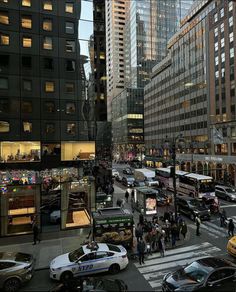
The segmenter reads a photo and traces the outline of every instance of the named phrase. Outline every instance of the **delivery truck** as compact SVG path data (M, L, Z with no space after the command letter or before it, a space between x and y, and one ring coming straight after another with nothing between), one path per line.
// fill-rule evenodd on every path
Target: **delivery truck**
M138 168L140 169L135 169L134 173L134 177L136 181L144 181L147 186L158 186L159 184L159 183L155 178L155 171L150 170L145 168Z

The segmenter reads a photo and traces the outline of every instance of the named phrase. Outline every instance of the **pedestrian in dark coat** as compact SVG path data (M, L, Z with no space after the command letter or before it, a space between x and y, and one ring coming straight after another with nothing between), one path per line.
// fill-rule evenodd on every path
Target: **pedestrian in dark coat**
M142 237L138 243L137 248L137 249L139 257L139 261L140 265L145 264L144 259L144 255L146 247L146 245Z
M143 231L142 227L138 222L137 228L135 230L135 235L137 239L137 242L139 242L143 235Z
M199 231L200 227L201 221L199 217L198 218L198 214L195 219L196 223L196 228L197 226L196 231L196 235L199 236L200 234L200 229Z
M129 194L129 193L126 189L125 196L126 202L128 202Z
M181 225L181 234L182 234L184 239L185 239L187 231L187 225L185 221L183 221Z
M39 234L39 229L37 224L36 221L33 225L33 238L34 242L33 245L36 245L37 241L38 241L39 244L41 240L40 241Z
M160 253L161 257L164 257L165 247L164 239L164 235L162 233L158 241L158 246Z
M177 232L177 227L175 223L174 223L171 228L171 235L172 243L172 247L175 247L176 245L176 240L177 234L178 230Z
M234 229L235 227L232 219L230 219L228 225L228 235L230 236L234 236Z
M142 213L140 213L139 218L139 222L143 227L144 223L144 217Z

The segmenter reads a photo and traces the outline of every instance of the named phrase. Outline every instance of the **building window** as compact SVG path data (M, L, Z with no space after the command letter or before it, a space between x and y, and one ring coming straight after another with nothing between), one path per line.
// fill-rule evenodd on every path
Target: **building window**
M68 13L73 13L74 11L74 4L72 3L66 3L65 6L65 12Z
M22 28L31 29L32 27L32 20L31 16L22 16L21 20L21 24Z
M54 90L54 82L52 81L46 81L45 84L45 92L54 92L55 88Z
M0 133L8 133L10 130L10 126L9 122L4 121L0 121Z
M220 11L220 17L222 18L224 15L224 8L221 8Z
M75 52L75 41L70 40L66 40L66 52Z
M224 31L224 23L221 23L220 28L221 33L225 32Z
M44 19L43 22L43 30L46 31L52 31L52 24L53 24L51 19Z
M218 14L216 12L214 15L214 22L217 22L218 20Z
M233 26L233 17L232 15L229 19L229 26Z
M215 46L215 52L218 51L218 42L216 42L214 46Z
M74 93L75 89L75 84L71 82L66 82L65 87L66 94L67 93Z
M73 60L66 60L66 71L70 72L74 72L75 70L75 61Z
M215 58L215 65L216 67L219 63L219 57L217 55Z
M221 47L222 49L225 45L225 42L223 37L221 40Z
M23 131L26 133L32 133L32 123L28 122L23 122Z
M66 131L68 134L75 135L76 131L76 127L75 123L69 123L68 122Z
M218 27L214 29L214 36L217 37L218 35Z
M232 31L229 35L229 39L231 43L232 42L234 41L234 35Z
M228 4L228 10L231 11L233 10L233 1L230 1Z
M8 0L1 0L0 3L8 3Z
M230 48L230 58L233 58L234 56L234 47L232 48Z
M74 114L76 110L75 103L69 102L67 103L66 104L66 114Z
M54 68L54 63L52 58L44 58L44 69L49 70L53 70Z
M66 22L66 24L65 29L66 33L70 34L74 34L74 23L72 22Z
M52 102L45 102L45 111L48 113L54 113L55 111L55 103L51 101Z
M0 77L0 89L8 89L9 88L8 83L8 78L6 78Z
M219 71L215 71L215 77L216 79L219 78Z
M10 42L10 40L9 35L4 34L0 33L0 44L3 46L9 46Z
M9 57L10 59L9 55L0 55L0 66L3 67L8 67L9 65Z
M32 81L30 80L23 80L23 90L26 91L30 91L28 92L32 91Z
M23 101L21 105L21 111L24 113L32 113L33 109L32 111L32 102L30 101Z
M235 127L231 127L231 136L232 138L236 138L236 127L234 126Z
M47 123L49 124L46 124L45 130L46 134L51 134L55 133L55 124L51 123Z
M22 0L21 3L21 5L27 7L31 7L31 0Z
M225 53L222 53L221 56L221 63L225 62Z
M28 68L28 69L32 67L32 61L31 57L27 56L22 56L22 67L27 68Z
M25 48L31 48L32 46L32 38L30 37L23 37L22 42L22 46Z
M43 10L52 11L53 9L52 1L50 0L44 0L43 3Z
M43 49L48 50L52 50L53 48L53 42L52 37L50 37L46 36L45 38L44 36L43 43Z
M2 11L0 11L0 24L3 24L8 25L9 23L9 17L8 12Z

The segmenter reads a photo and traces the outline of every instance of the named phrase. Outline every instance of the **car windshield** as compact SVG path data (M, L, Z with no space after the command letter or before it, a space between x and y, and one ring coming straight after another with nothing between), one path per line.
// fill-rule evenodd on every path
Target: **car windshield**
M118 246L110 244L107 244L108 247L110 251L119 252L120 252L120 250Z
M194 281L198 282L199 283L205 280L208 274L208 271L201 265L197 262L193 262L193 263L184 268L184 272L186 276L187 277Z
M189 204L195 207L197 207L201 206L201 204L198 200L194 199L193 199L189 201Z
M70 262L74 262L78 260L80 257L84 255L84 252L82 247L80 247L80 248L74 251L69 253L69 258Z
M227 191L225 192L231 193L235 193L235 189L228 188L224 189Z

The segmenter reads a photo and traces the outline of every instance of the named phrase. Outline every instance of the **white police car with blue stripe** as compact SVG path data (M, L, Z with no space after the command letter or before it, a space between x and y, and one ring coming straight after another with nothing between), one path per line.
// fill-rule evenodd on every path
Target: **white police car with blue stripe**
M114 274L127 267L128 263L127 251L123 246L119 245L115 245L103 243L97 243L93 242L87 245L84 245L78 249L72 252L61 255L52 260L50 264L50 278L63 281L67 280L73 277L93 274L108 271Z

